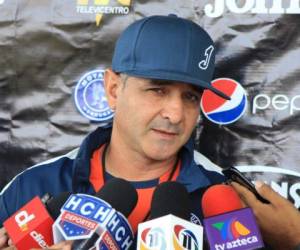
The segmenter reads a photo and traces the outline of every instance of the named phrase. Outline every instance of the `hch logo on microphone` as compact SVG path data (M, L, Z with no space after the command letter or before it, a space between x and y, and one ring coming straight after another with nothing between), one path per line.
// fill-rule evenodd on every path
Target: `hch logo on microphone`
M35 217L35 215L33 214L28 214L28 212L24 210L21 211L17 214L15 216L15 220L21 230L21 231L25 231L28 230L28 223L34 219Z
M54 225L54 239L74 240L90 238L97 229L97 235L102 235L96 243L99 249L116 249L127 250L133 242L133 233L125 217L114 209L107 203L99 198L84 194L72 194L61 209L61 214L55 222Z

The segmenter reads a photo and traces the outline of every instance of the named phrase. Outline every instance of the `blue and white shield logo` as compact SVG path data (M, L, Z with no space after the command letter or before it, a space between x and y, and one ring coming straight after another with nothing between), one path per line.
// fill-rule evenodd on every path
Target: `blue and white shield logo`
M74 97L76 106L80 113L84 116L93 121L103 122L107 122L112 118L114 114L108 105L106 97L104 88L103 81L104 70L95 70L87 73L82 76L78 82L75 89Z
M63 230L67 237L85 236L86 236L90 235L91 229L82 227L82 226L76 224L63 220L61 220L60 223L59 222L61 228L63 228Z

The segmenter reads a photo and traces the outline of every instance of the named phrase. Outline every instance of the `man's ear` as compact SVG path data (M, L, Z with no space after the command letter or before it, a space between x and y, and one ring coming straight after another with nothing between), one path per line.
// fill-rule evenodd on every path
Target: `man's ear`
M109 105L112 110L115 110L117 97L117 91L119 87L121 82L120 80L120 76L110 69L106 69L104 75L104 86L107 99Z

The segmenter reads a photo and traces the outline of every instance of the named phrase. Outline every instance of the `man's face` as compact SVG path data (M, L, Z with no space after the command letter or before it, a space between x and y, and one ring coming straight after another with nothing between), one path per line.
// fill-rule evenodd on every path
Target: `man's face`
M144 79L131 76L127 78L126 83L118 76L121 83L116 92L116 97L114 100L115 113L113 129L120 141L119 142L137 152L144 157L154 160L167 160L176 155L179 150L188 140L196 124L199 114L201 92L191 85L183 83L166 81Z

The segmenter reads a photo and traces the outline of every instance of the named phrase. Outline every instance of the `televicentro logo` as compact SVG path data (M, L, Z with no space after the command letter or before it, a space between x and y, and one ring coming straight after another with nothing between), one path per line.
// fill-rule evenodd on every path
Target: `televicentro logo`
M242 86L236 81L232 79L228 78L220 78L212 81L212 86L229 96L232 100L226 100L218 96L209 90L205 90L202 96L201 101L201 109L206 118L213 122L217 124L224 125L232 123L238 120L244 113L246 109L247 103L246 93Z
M153 228L146 228L141 234L141 242L140 249L149 250L153 249L158 250L165 250L167 246L167 243L166 243L164 231L160 228L159 227L155 227Z
M158 227L153 227L155 228L145 228L141 235L141 241L140 248L138 249L151 250L164 250L167 248L166 237L163 230L162 229ZM174 226L173 235L173 246L174 250L199 250L199 245L196 236L189 230L180 225L176 225Z
M193 233L193 232L187 229L180 225L175 225L174 228L174 237L173 235L174 250L199 250L199 244L198 244L196 236Z
M213 4L209 3L205 5L204 10L206 15L213 18L221 16L225 11L226 6L230 12L237 14L241 14L249 12L256 14L300 14L300 6L299 0L279 1L275 0L271 1L263 0L247 0L243 1L233 0L214 0ZM283 6L283 2L285 3L289 3L288 7Z
M76 106L80 113L84 116L93 121L104 122L108 121L113 117L113 113L108 104L107 101L103 84L103 78L104 70L95 70L86 73L81 77L76 86L74 96Z
M102 18L104 13L105 14L113 14L126 15L129 13L129 9L131 1L132 0L117 0L113 1L109 0L77 0L77 4L76 9L77 13L86 14L91 14L95 15L95 17L96 25L99 26Z

